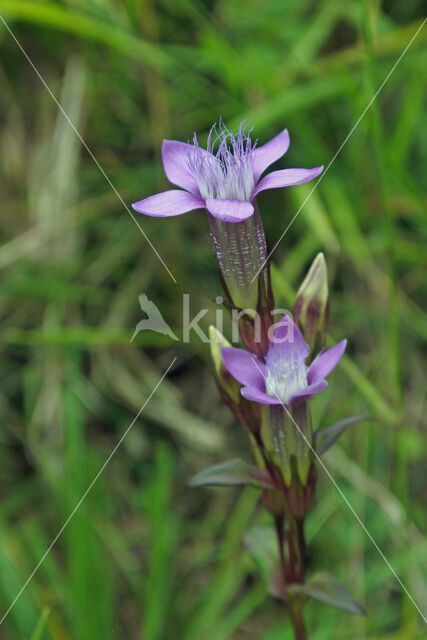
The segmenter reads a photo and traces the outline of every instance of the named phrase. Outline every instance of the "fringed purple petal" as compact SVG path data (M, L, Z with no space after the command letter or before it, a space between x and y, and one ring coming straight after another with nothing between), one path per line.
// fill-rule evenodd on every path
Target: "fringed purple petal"
M336 366L342 357L345 351L347 343L346 338L326 351L320 353L315 359L310 366L307 373L307 380L310 385L324 379Z
M232 347L221 347L221 354L224 364L229 373L241 384L256 388L262 391L265 389L264 381L265 371L265 366L263 362L251 353L243 349Z
M262 404L273 405L278 405L282 404L280 400L276 397L271 396L262 391L257 388L248 386L241 389L241 395L248 400L258 403Z
M205 206L203 199L200 197L181 190L172 190L154 195L132 204L132 208L139 213L156 217L166 217L180 215L192 210L202 208Z
M297 185L307 182L317 177L323 170L323 166L322 166L311 169L286 169L273 172L265 176L259 183L254 192L254 197L261 191L274 188L278 188Z
M206 208L214 217L225 222L239 222L246 219L252 215L254 211L253 205L249 202L236 200L216 199L210 198L212 199L206 199Z
M288 131L285 129L280 133L265 144L255 149L253 153L253 162L254 182L256 185L260 177L267 167L284 155L289 148L290 140Z
M173 140L164 140L162 146L162 160L166 176L170 182L195 195L199 195L199 190L191 168L191 160L195 154L207 154L206 151L192 145Z
M293 393L289 400L288 404L292 404L294 401L303 399L308 398L317 393L324 390L328 387L328 382L325 380L320 380L320 381L313 383L302 389Z

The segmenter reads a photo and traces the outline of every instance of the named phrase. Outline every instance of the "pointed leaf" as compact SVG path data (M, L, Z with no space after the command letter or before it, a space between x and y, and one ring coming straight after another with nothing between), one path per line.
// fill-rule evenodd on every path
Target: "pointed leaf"
M288 593L305 595L325 604L357 615L365 615L365 610L353 597L332 575L325 571L316 574L304 585L292 585L288 587Z
M244 534L244 544L248 552L255 561L260 567L268 580L273 572L279 564L279 557L276 533L272 527L253 527Z
M276 598L286 602L286 589L280 568L280 564L277 535L274 529L270 527L253 527L244 535L244 544L248 552L260 568L265 578L270 595Z
M190 487L213 486L232 486L251 485L258 488L269 489L274 489L275 487L270 475L267 471L245 462L239 459L235 459L207 468L193 476L188 483Z
M268 584L268 591L271 596L284 602L288 601L286 590L286 584L281 570L276 568L272 572Z
M349 418L339 421L328 427L315 431L313 435L315 445L317 453L320 455L326 452L347 428L357 422L371 419L367 416L354 416Z

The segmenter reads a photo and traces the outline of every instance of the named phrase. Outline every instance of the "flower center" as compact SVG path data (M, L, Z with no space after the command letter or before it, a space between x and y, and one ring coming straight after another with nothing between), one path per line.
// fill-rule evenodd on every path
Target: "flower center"
M271 396L278 398L286 405L294 393L307 387L307 367L305 363L305 356L289 358L283 357L278 357L277 351L274 348L269 350L266 357L266 393Z
M218 130L215 124L209 133L206 152L199 147L196 134L194 134L194 148L198 151L189 153L187 160L190 169L197 183L201 196L205 199L213 198L246 201L251 201L254 188L253 165L253 148L249 133L245 132L243 122L236 134L231 133L220 120Z

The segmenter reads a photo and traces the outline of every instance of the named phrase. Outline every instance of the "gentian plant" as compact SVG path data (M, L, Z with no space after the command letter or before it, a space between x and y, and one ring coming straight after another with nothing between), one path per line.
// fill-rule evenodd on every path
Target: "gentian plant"
M162 152L165 173L169 180L180 188L145 198L132 206L136 211L151 216L176 216L195 209L205 209L209 219L210 233L219 267L221 282L230 310L237 311L239 335L245 348L232 347L216 328L210 327L211 351L217 384L222 399L248 433L252 451L253 464L238 460L232 460L201 471L189 481L191 486L252 485L260 490L263 504L274 519L278 553L277 560L270 568L269 587L272 594L286 604L297 640L308 638L302 611L307 600L312 598L355 614L363 614L363 609L329 572L322 571L308 577L304 522L311 508L316 482L316 469L319 458L348 426L361 418L348 418L326 428L313 430L310 407L316 395L328 386L327 375L338 365L348 343L344 339L325 351L329 309L329 297L326 262L322 252L316 256L297 294L292 314L284 314L275 322L274 300L264 231L256 200L263 190L301 184L318 176L323 168L276 170L262 177L267 168L286 153L289 146L289 135L286 129L264 145L253 143L243 124L234 135L221 123L210 130L206 149L201 149L194 134L193 144L165 140Z

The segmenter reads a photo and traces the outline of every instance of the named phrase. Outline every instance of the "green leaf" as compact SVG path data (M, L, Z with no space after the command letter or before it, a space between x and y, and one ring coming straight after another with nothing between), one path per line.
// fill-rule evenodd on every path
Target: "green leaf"
M253 527L244 534L244 544L248 552L259 566L267 579L269 579L273 571L279 565L279 558L277 538L274 530L270 527Z
M325 571L316 574L304 585L292 585L288 587L288 594L293 595L301 594L312 598L329 606L334 607L353 614L360 615L366 615L364 608L352 596L332 575Z
M47 619L50 613L50 611L48 608L44 608L41 614L35 629L31 637L31 640L41 640L42 636L43 633L46 627L46 625Z
M319 455L325 453L334 443L347 428L357 422L371 419L366 416L354 416L349 418L339 421L323 429L318 430L314 432L313 437L316 450Z
M286 600L286 589L280 567L280 562L277 535L275 531L270 527L253 527L244 535L244 544L248 552L260 568L265 578L270 595L285 602Z
M250 485L258 488L269 489L274 489L275 487L269 473L253 465L247 463L239 459L235 459L207 468L193 476L188 483L190 487L213 486L235 486Z
M91 41L99 42L117 51L122 54L130 56L157 68L162 64L167 66L171 65L175 67L176 61L159 47L136 36L130 32L101 20L96 19L82 12L73 10L69 7L62 7L53 2L37 3L25 1L6 1L1 2L1 12L10 18L44 26L71 33Z

